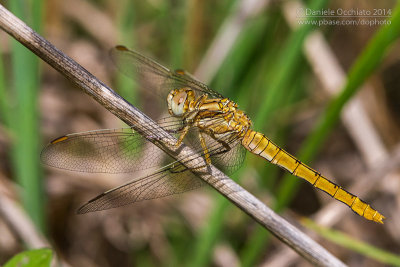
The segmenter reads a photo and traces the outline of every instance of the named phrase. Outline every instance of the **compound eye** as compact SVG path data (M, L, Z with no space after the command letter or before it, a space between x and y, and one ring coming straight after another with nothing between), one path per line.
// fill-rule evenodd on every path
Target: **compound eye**
M186 112L185 107L186 102L188 98L188 96L187 92L183 91L173 91L169 94L168 99L169 112L173 115L177 116L181 116Z
M180 92L178 93L173 97L173 101L175 105L180 106L184 104L187 98L187 93L185 92Z

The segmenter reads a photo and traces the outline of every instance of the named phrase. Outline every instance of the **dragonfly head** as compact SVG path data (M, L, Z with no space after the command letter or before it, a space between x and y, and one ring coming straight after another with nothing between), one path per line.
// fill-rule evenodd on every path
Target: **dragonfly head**
M168 95L167 100L169 113L174 116L175 116L179 117L184 115L189 109L189 105L191 102L195 100L195 96L194 91L188 88L182 88L180 89L175 89L171 91Z

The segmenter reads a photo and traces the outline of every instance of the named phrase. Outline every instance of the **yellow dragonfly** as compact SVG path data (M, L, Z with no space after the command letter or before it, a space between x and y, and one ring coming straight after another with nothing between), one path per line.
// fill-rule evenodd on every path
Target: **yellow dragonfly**
M246 150L286 170L292 174L305 180L348 206L357 214L369 220L382 223L385 217L376 210L356 196L348 192L282 149L261 133L252 130L250 118L240 109L236 103L222 96L184 71L178 70L174 72L146 57L123 46L117 46L110 52L115 63L121 71L137 80L147 90L153 91L166 99L170 116L159 121L159 125L172 134L177 135L177 148L184 141L205 159L206 163L222 167L231 172L237 169L243 161ZM164 156L155 145L149 144L131 128L107 129L65 135L49 143L41 153L41 160L50 166L69 170L94 173L129 173L158 166ZM193 160L192 156L176 160L143 177L135 178L127 183L103 193L88 202L79 209L77 213L84 213L112 208L144 200L180 193L200 187L205 184L185 167L183 163Z

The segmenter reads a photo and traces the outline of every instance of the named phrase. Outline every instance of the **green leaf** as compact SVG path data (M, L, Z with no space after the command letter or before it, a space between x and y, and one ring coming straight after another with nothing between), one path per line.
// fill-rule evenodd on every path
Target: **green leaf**
M32 250L22 252L16 255L3 266L5 267L45 267L50 266L51 261L52 257L52 250L48 248L44 248L40 249Z

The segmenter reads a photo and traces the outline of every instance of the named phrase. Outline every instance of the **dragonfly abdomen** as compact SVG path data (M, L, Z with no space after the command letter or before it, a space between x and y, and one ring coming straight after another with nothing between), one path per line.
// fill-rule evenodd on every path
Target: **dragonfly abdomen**
M365 218L376 222L383 223L384 216L356 196L348 192L326 178L319 173L303 163L270 141L267 137L260 133L250 130L249 130L243 138L242 143L245 148L251 152L267 160L272 163L277 165L288 171L292 174L296 176L304 179L310 183L315 187L325 192L334 198L342 202L351 208L357 214Z

